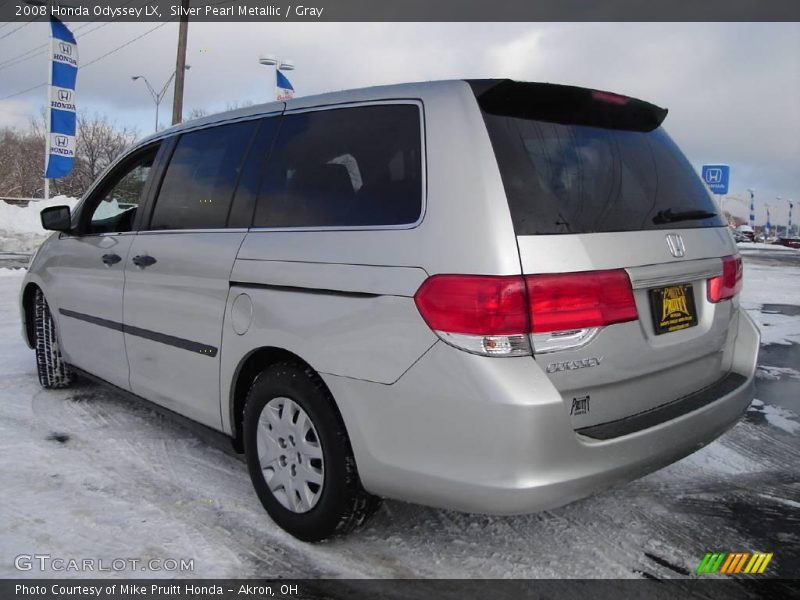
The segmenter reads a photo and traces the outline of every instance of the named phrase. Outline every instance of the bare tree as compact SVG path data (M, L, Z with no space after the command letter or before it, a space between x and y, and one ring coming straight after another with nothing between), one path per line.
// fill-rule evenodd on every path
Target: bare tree
M230 102L226 103L226 107L225 110L228 111L236 110L237 109L249 107L254 105L254 102L251 100L247 100L245 101L238 101Z
M44 139L31 130L22 132L9 128L0 129L0 195L8 197L32 197L41 196L43 189Z
M192 108L185 120L192 120L204 117L210 114L205 109L194 107L196 108Z
M137 132L128 128L119 128L104 115L79 113L77 119L76 142L76 156L73 169L69 175L63 178L51 180L52 193L80 197L103 170L135 141ZM44 115L36 119L32 119L26 131L7 128L0 130L0 196L41 197L43 190L43 176L46 130Z
M119 129L104 115L95 114L90 117L80 112L78 116L76 143L76 157L80 163L80 168L75 169L72 175L74 186L85 191L91 184L105 169L112 162L133 144L137 136L136 131L125 128Z

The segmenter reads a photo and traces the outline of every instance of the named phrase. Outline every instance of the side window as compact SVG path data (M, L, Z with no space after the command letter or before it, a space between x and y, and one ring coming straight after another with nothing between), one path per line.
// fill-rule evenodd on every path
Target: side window
M261 119L258 125L258 131L251 145L243 166L229 215L227 226L231 228L250 228L260 187L264 175L265 165L270 154L280 123L280 114L274 114Z
M180 137L165 174L156 202L149 229L154 230L193 229L213 229L226 227L232 197L238 178L242 161L256 127L256 122L249 121L205 129L184 134Z
M422 198L422 155L420 129L420 112L417 106L397 104L334 109L287 115L283 119L258 198L253 227L369 226L408 224L416 222L421 214Z
M84 234L94 234L130 231L141 200L143 191L157 152L157 147L148 150L125 165L111 175L109 183L101 188L99 196L90 201L91 216L84 230Z

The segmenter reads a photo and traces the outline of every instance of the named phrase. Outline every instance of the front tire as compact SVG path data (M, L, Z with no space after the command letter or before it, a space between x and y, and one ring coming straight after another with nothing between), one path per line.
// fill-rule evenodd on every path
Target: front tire
M56 389L68 387L74 380L74 375L61 355L55 323L44 295L38 288L35 293L34 302L35 350L39 382L43 388Z
M313 542L349 532L366 521L379 508L380 499L366 492L361 485L346 430L329 391L317 373L299 362L287 361L270 366L256 378L248 393L244 415L244 445L250 476L260 500L271 517L282 528L302 541Z

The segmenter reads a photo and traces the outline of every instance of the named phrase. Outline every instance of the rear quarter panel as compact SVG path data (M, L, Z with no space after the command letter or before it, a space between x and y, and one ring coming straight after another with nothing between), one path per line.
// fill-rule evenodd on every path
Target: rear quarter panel
M359 90L348 103L409 102L421 107L423 134L423 215L419 222L408 227L305 230L251 230L242 244L233 270L222 340L222 369L223 427L230 431L230 406L235 376L243 360L260 347L278 347L296 354L321 373L391 385L438 340L418 313L412 296L427 277L437 273L520 274L520 262L515 236L490 140L471 90L465 82L444 82L404 87L402 95L384 91ZM245 293L252 304L252 322L246 333L237 333L233 326L236 298ZM286 110L314 108L301 102L291 102Z

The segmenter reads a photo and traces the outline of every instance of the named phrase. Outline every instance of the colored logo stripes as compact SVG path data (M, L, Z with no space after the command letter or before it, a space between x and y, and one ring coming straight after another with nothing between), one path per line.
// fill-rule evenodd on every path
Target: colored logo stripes
M744 552L734 553L710 553L706 553L696 571L699 574L709 574L718 572L724 574L759 574L764 573L773 556L773 553L761 553L757 552L753 553Z

